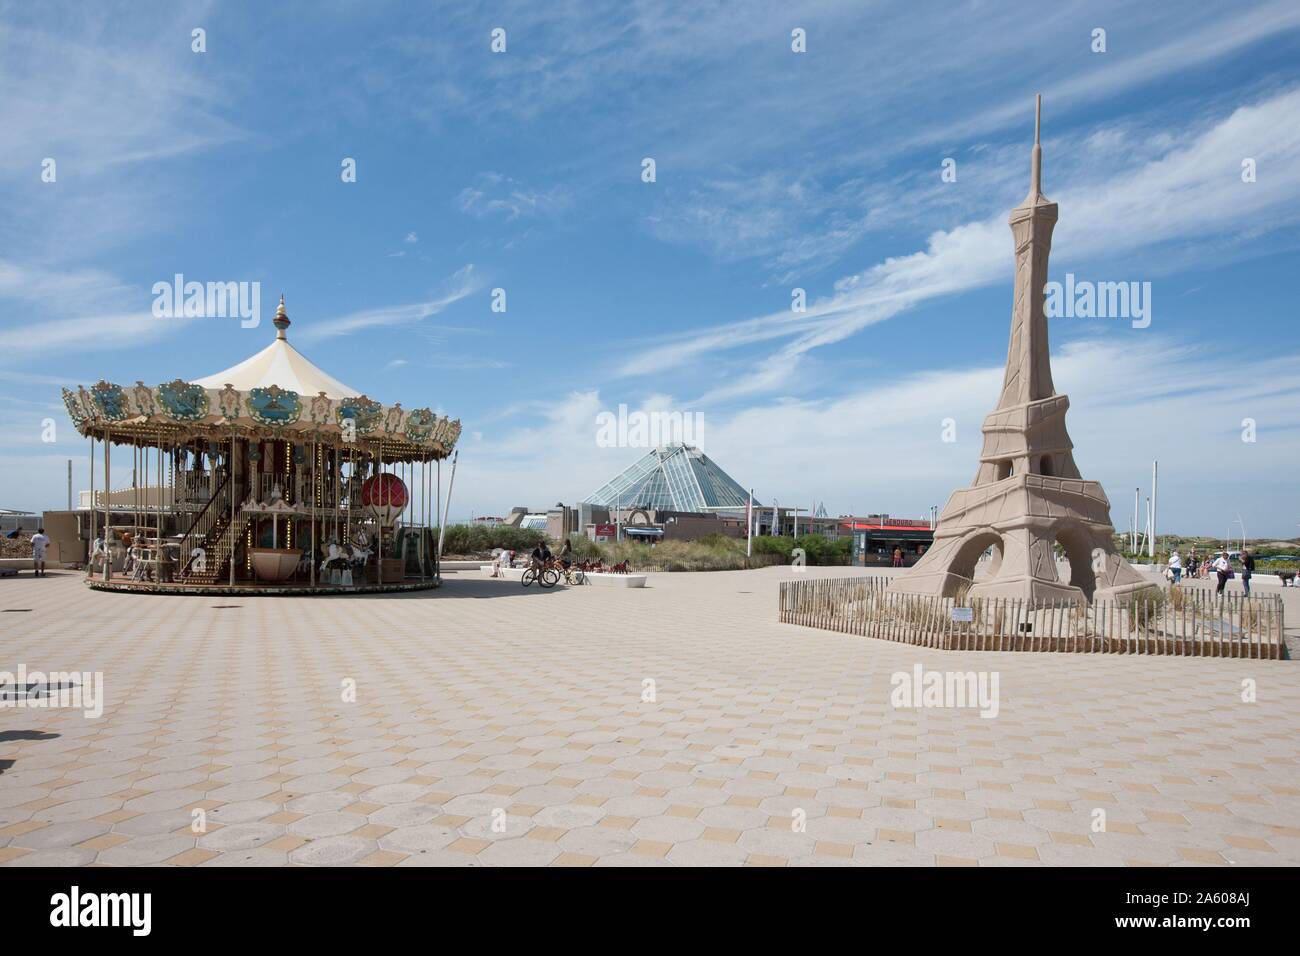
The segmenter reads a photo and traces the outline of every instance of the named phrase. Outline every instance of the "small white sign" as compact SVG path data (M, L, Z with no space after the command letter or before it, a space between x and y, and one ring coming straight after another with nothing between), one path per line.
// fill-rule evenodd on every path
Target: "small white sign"
M954 622L973 622L973 608L969 607L954 607L951 612L951 620Z

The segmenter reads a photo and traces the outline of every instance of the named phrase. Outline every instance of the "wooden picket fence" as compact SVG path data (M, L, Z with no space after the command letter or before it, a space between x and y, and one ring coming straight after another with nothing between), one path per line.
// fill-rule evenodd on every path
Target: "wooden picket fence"
M889 578L873 577L795 580L780 583L780 621L944 650L1035 651L1144 654L1269 659L1281 659L1285 652L1282 596L1225 595L1220 601L1212 592L1182 587L1143 593L1130 599L1096 602L1086 607L1072 602L1035 603L1019 599L991 598L964 600L898 593L887 590Z

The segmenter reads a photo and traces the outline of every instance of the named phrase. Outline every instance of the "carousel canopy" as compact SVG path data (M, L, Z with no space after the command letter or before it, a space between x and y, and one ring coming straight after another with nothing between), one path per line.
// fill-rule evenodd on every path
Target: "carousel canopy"
M289 344L285 333L290 324L282 296L274 321L277 337L267 348L223 372L190 381L179 379L152 388L139 381L128 387L102 381L88 389L62 390L66 408L80 433L120 443L272 438L321 443L338 446L367 446L379 451L386 460L429 460L448 456L461 433L461 424L424 408L405 410L400 402L388 407L370 399L324 372Z
M342 383L322 370L289 344L281 328L275 340L263 350L230 368L206 377L194 379L193 383L205 388L220 389L228 385L241 391L278 386L301 395L315 395L322 393L332 399L352 398L360 396L360 392Z

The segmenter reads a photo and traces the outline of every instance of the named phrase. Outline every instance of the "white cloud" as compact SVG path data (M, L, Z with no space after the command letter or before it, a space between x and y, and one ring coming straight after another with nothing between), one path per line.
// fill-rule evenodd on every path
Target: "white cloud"
M444 293L430 300L400 305L383 306L351 313L340 317L313 323L299 334L298 338L309 341L346 335L368 328L416 324L443 311L452 305L468 297L481 287L472 263L460 269L446 280Z
M1232 355L1179 343L1176 338L1134 330L1123 338L1075 340L1057 351L1052 362L1057 389L1072 399L1067 421L1083 477L1101 482L1111 497L1113 522L1126 525L1133 486L1147 486L1152 459L1161 460L1161 525L1168 530L1212 533L1241 511L1251 534L1291 534L1291 519L1271 506L1285 495L1296 466L1295 436L1300 427L1300 353L1282 354L1265 363L1246 363ZM774 399L728 414L706 411L704 452L765 502L774 497L784 504L824 500L832 514L882 512L920 517L974 478L982 445L981 423L996 403L1004 370L1001 365L924 370L821 400ZM593 390L570 394L565 401L516 406L462 459L455 515L470 505L489 514L517 504L535 507L580 499L641 456L643 450L596 448L595 415L617 405ZM696 409L660 394L629 404L639 408ZM1241 442L1241 419L1258 420L1258 442ZM945 418L957 422L957 442L941 441ZM510 426L521 418L535 419L535 425Z
M1045 189L1062 206L1053 256L1056 272L1091 260L1123 258L1146 275L1114 276L1124 280L1153 276L1163 264L1153 251L1146 260L1135 260L1132 253L1169 241L1248 234L1288 225L1300 219L1300 128L1290 120L1300 113L1300 90L1293 89L1254 105L1239 108L1229 116L1179 138L1152 137L1142 146L1159 154L1106 180L1067 184L1057 193L1050 184L1051 154L1045 157ZM836 283L834 294L809 304L806 314L783 311L683 335L638 353L621 368L622 375L655 374L709 354L774 340L785 340L785 345L758 365L759 370L706 393L702 401L713 402L776 389L790 378L804 353L839 341L928 300L989 285L1012 275L1013 256L1004 211L988 218L934 233L923 251L886 260ZM1240 181L1241 157L1252 155L1269 174L1253 184Z
M493 172L487 172L479 175L474 185L466 187L455 197L454 204L461 212L480 218L496 215L504 216L507 221L558 212L568 207L571 201L569 194L558 187L543 191L528 188L511 177Z

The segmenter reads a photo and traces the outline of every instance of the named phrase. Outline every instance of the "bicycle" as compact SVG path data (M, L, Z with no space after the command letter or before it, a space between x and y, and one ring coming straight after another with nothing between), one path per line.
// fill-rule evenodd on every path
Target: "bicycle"
M567 585L578 586L585 584L585 578L584 569L576 564L572 564L567 568L561 565L556 569L560 577Z
M535 563L526 568L521 577L521 583L524 588L529 587L535 580L542 589L552 587L559 582L559 574L552 564L539 565Z

